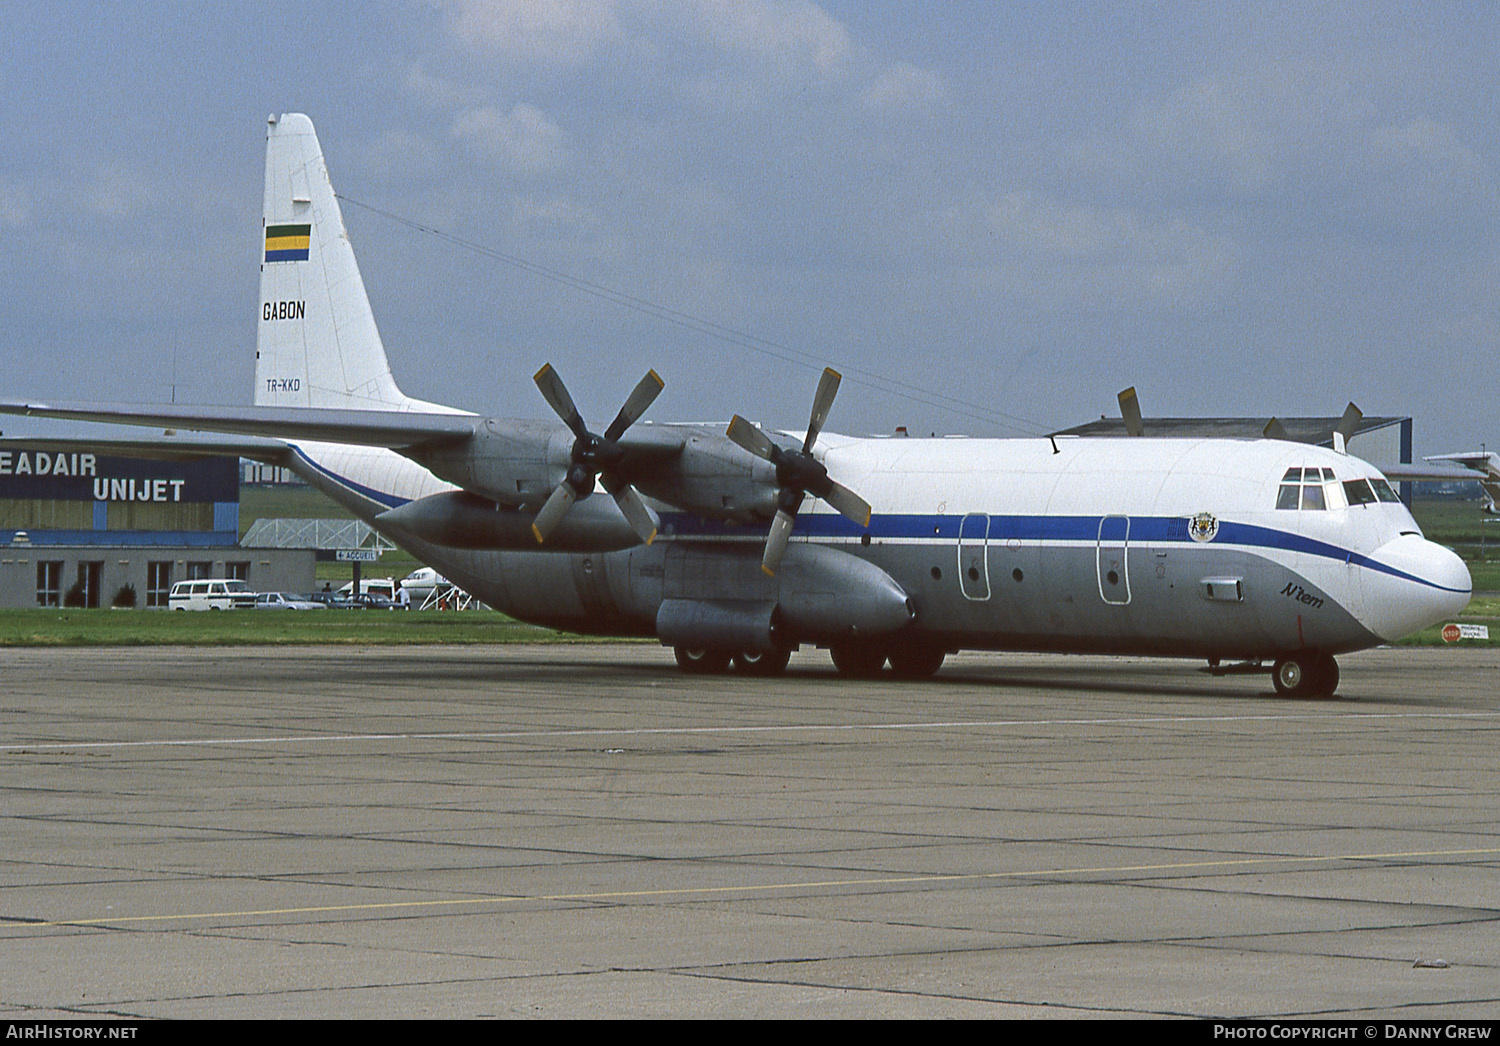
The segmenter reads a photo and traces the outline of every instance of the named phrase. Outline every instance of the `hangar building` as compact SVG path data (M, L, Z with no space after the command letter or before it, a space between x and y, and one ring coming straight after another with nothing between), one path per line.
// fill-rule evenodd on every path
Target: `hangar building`
M1349 453L1382 469L1401 464L1412 464L1413 424L1411 416L1370 417L1361 418L1348 444ZM1165 418L1145 417L1142 422L1143 437L1260 439L1272 418ZM1333 446L1333 432L1341 419L1337 417L1277 418L1282 430L1280 439L1327 447ZM1123 418L1102 418L1052 434L1099 437L1128 437ZM1403 500L1410 508L1412 483L1404 482L1398 485Z
M0 440L0 606L111 606L166 607L171 585L178 580L212 577L243 579L255 590L308 590L314 582L313 551L252 549L239 546L239 463L237 457L141 459L96 452L85 445Z

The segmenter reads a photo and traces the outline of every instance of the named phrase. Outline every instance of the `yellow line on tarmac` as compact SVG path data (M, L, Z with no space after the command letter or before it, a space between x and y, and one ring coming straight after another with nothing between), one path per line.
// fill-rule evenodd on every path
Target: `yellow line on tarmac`
M435 900L382 902L197 913L182 913L43 921L9 924L36 928L57 927L112 926L177 920L188 921L344 912L349 913L398 910L410 911L448 907L529 902L600 902L658 898L692 898L710 895L743 895L831 888L878 887L1090 875L1114 875L1134 873L1241 868L1265 865L1309 865L1343 862L1500 855L1500 847L1482 848L1310 856L1277 856L1145 864L888 877L853 878L764 884L668 888L645 890L526 895L503 895Z

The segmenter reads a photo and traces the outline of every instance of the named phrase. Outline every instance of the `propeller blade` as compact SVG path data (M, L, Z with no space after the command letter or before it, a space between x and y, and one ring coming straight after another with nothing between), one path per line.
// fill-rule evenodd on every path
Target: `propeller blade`
M565 479L552 493L533 522L532 529L538 543L542 543L555 529L577 498L577 493Z
M617 475L606 474L601 481L632 528L641 538L645 544L650 545L658 533L659 521L631 484L621 481Z
M561 378L550 363L544 365L534 376L534 381L545 399L578 439L586 439L588 435L584 422Z
M769 461L774 460L773 455L775 444L759 429L742 417L736 414L733 418L726 432L727 437L743 449L756 456Z
M1118 400L1126 431L1129 436L1139 437L1144 435L1141 412L1135 387L1132 386L1118 394Z
M618 440L627 428L640 418L661 392L664 386L664 382L653 369L644 376L632 392L614 420L605 432L604 439L612 442Z
M868 528L873 509L866 501L843 485L830 480L831 487L829 491L821 496L822 500L862 528Z
M1361 410L1351 401L1347 406L1340 420L1334 430L1334 449L1339 453L1347 453L1347 444L1357 430L1363 416Z
M769 576L774 576L787 549L795 518L792 514L783 509L778 509L770 529L762 561L762 570Z
M810 452L812 446L820 433L829 413L841 381L841 375L831 368L825 368L815 394L808 431L803 446L803 453Z
M1275 440L1288 440L1289 436L1286 429L1277 418L1272 417L1266 425L1263 431L1263 437Z

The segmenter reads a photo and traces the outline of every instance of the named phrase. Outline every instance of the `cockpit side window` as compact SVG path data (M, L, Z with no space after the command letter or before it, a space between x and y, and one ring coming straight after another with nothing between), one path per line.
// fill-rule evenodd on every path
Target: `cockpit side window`
M1370 482L1379 501L1385 503L1398 503L1400 498L1384 478L1374 478Z
M1363 478L1344 482L1343 486L1348 502L1352 506L1374 503L1376 499L1376 494L1371 488L1369 482Z

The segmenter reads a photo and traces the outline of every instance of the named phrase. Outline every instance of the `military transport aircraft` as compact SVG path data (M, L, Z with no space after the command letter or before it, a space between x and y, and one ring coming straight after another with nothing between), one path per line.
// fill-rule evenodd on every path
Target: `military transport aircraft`
M602 433L584 421L557 371L544 365L534 380L562 423L477 416L405 396L392 376L312 124L303 114L269 118L254 407L4 404L11 413L249 435L241 454L288 466L462 587L519 619L583 633L659 637L687 672L779 673L798 644L826 646L841 674L927 677L959 649L1092 652L1268 662L1277 691L1301 695L1331 694L1339 681L1335 655L1398 638L1459 612L1470 597L1471 577L1456 554L1425 539L1378 469L1345 453L1276 439L965 439L851 438L823 432L840 378L825 371L804 433L765 431L737 416L728 426L638 423L664 384L648 372Z

